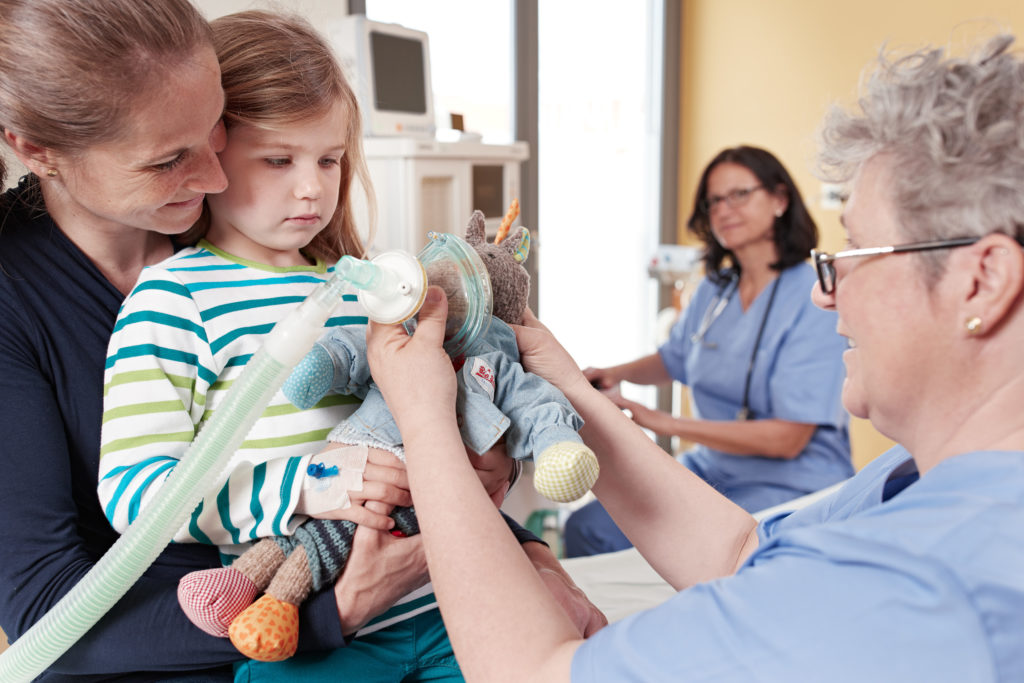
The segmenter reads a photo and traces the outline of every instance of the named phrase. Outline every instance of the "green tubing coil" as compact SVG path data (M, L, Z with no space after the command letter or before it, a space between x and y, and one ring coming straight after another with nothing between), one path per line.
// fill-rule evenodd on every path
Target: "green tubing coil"
M214 413L168 478L159 494L85 577L40 620L0 656L0 681L7 683L30 681L41 673L93 626L128 590L148 568L187 520L213 482L219 478L272 397L284 382L290 369L261 349L252 358L236 381L223 406Z

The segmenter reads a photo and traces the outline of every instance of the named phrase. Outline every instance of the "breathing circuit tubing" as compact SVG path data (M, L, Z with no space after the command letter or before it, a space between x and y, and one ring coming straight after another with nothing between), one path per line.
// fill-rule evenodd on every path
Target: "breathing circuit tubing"
M388 259L396 258L406 264L395 269L373 266L373 262L339 262L334 275L319 286L283 320L275 326L239 376L225 400L201 430L154 499L88 573L55 606L0 655L0 680L9 683L32 680L63 654L121 598L155 560L202 499L211 481L219 481L231 458L278 389L324 331L325 322L349 285L388 299L387 310L391 318L380 322L399 322L417 312L425 294L426 279L417 259L399 252L386 252Z

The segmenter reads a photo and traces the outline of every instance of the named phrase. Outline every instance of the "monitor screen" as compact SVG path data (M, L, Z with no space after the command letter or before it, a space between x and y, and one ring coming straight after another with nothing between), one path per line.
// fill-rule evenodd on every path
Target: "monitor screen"
M374 83L375 104L378 110L417 113L424 114L427 110L423 47L421 41L380 32L372 31L370 37L370 45Z

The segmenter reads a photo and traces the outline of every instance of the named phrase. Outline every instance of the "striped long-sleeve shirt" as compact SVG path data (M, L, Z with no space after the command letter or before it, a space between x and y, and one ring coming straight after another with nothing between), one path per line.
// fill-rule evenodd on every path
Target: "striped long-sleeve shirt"
M202 241L197 247L186 249L157 265L145 269L119 313L106 358L99 492L101 504L113 527L122 533L161 487L198 432L224 400L233 383L272 327L297 305L333 270L322 263L307 267L275 268L245 261ZM292 516L310 457L324 446L327 433L355 408L356 398L331 394L310 410L297 410L278 392L248 435L221 481L216 481L174 541L218 544L228 556L240 553L241 545L257 538L290 534L304 518ZM326 325L366 324L366 314L353 296L347 295Z

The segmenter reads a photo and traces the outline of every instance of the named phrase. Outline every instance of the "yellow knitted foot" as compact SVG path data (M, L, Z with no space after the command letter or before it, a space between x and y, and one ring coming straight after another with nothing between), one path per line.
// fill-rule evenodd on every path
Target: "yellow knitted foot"
M571 502L583 496L594 484L598 478L599 468L596 456L591 449L580 443L566 441L551 445L535 458L534 485L537 491L549 499L558 502Z
M263 661L280 661L290 658L296 652L299 632L298 607L265 594L233 620L229 628L229 639L241 653L252 659Z

